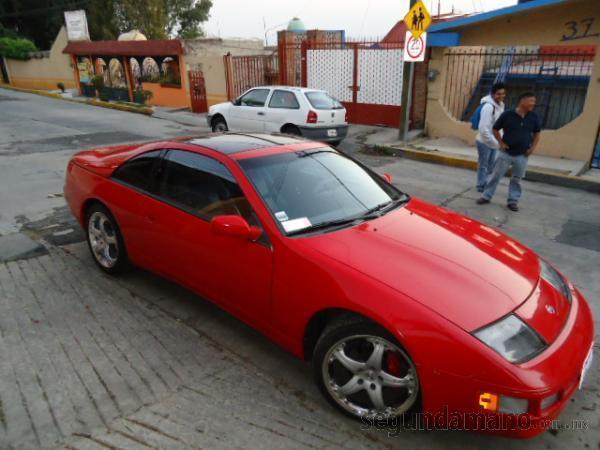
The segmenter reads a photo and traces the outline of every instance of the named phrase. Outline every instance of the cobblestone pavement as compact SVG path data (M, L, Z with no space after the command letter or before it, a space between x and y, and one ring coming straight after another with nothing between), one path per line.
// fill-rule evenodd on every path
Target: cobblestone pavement
M338 416L262 370L252 361L234 353L209 336L196 330L171 312L163 312L155 288L191 299L192 294L161 280L150 280L150 286L139 286L141 279L154 278L141 272L115 280L99 272L87 256L85 246L81 244L65 248L51 248L49 255L0 265L0 390L2 399L0 437L0 448L142 448L246 448L249 442L263 442L274 448L315 448L332 447L375 446L354 422L340 425Z

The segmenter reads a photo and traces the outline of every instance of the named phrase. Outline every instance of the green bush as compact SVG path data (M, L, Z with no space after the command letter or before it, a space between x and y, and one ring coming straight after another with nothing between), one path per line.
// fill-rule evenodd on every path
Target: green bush
M64 83L61 82L57 83L58 90L59 88L64 94L65 90L65 86Z
M0 56L3 56L7 58L22 60L28 60L30 52L34 52L38 50L33 42L24 38L20 38L2 37L0 40Z
M137 103L141 104L145 104L147 100L151 99L153 95L153 91L139 89L135 91L134 92L134 101Z

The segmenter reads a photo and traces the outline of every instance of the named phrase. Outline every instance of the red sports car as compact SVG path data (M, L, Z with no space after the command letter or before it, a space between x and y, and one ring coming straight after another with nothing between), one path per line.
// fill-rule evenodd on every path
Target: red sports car
M114 275L131 263L174 280L223 307L297 356L313 362L315 380L327 399L344 412L363 421L390 420L420 412L427 426L469 428L522 436L538 435L557 416L580 386L591 361L594 330L590 308L580 292L553 267L524 246L491 227L402 193L388 181L352 158L325 145L281 135L251 134L218 134L137 145L125 145L80 152L69 161L64 195L87 235L91 254L101 269Z

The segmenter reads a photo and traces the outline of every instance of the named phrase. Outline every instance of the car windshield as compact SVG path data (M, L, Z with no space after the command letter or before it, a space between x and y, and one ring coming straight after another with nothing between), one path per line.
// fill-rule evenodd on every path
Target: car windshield
M320 110L342 109L344 107L340 102L324 92L316 91L311 92L306 92L305 95L313 108Z
M374 214L382 214L405 201L408 197L396 189L377 175L365 169L351 159L327 147L307 151L293 152L240 160L240 164L277 221L288 235L313 231L328 228L333 229L354 224L375 217Z

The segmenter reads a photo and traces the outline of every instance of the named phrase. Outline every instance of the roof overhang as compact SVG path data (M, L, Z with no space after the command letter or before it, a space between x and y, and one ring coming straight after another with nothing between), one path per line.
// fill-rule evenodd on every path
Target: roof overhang
M500 9L490 11L483 13L444 22L433 24L428 31L430 35L441 31L446 31L455 30L508 16L519 14L560 4L573 0L533 0L531 1Z
M89 56L137 56L141 57L152 56L170 56L183 54L183 48L180 40L158 40L124 41L70 41L64 49L63 53L76 55Z

